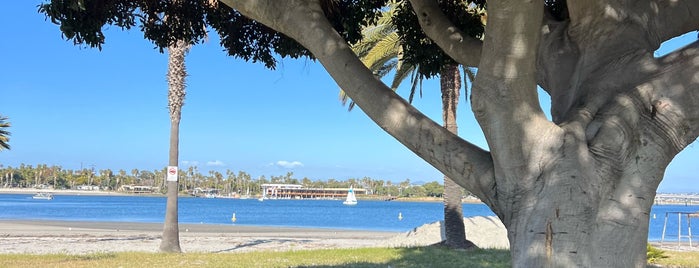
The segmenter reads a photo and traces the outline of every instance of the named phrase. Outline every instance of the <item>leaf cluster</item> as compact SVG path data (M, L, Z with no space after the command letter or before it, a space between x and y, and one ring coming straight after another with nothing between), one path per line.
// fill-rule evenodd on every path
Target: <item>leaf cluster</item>
M239 57L247 61L260 62L272 70L276 67L275 54L285 57L306 57L313 58L311 54L294 40L267 27L243 16L238 12L213 0L50 0L38 6L38 12L44 14L53 23L59 25L64 38L70 40L75 44L101 49L106 40L103 30L105 26L111 25L127 30L138 26L143 33L145 39L150 40L161 53L169 46L181 39L192 45L206 41L208 29L214 29L221 37L221 45L230 56ZM361 27L374 21L387 0L323 0L323 9L327 17L338 32L349 42L355 42L361 38Z

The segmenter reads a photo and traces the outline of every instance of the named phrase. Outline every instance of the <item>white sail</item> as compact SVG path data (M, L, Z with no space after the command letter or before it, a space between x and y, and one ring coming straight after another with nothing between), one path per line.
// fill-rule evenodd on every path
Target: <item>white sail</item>
M343 203L343 204L348 205L355 205L357 204L357 200L356 198L352 187L351 186L348 192L346 200Z

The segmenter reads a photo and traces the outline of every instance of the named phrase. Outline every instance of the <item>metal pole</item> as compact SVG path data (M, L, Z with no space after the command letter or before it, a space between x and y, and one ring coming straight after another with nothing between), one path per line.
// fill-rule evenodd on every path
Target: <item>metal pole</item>
M664 245L664 241L666 230L668 218L669 212L666 212L665 214L663 230L662 229L661 241L661 245Z
M692 246L692 241L691 224L691 217L689 213L686 214L687 218L688 232L689 243L690 249Z
M678 212L678 249L680 248L681 244L681 213Z

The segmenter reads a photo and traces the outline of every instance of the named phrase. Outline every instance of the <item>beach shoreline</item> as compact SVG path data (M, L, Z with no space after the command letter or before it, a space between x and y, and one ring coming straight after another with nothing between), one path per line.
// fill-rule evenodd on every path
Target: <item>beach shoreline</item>
M162 234L162 223L104 222L37 220L0 220L0 235L3 241L0 245L0 253L39 254L53 254L57 253L76 254L120 252L132 251L143 252L157 252ZM375 247L387 239L396 236L399 232L391 232L333 229L284 227L228 225L196 224L179 224L181 248L185 252L240 252L266 250L280 251L310 249Z
M82 195L105 196L132 196L136 194L125 193L113 191L91 190L79 190L57 189L46 189L24 188L0 188L0 194L25 194L32 195L41 192L51 193L55 195ZM156 196L162 196L164 195L152 194L149 195Z
M186 253L227 253L258 251L282 251L347 248L401 247L427 246L443 241L443 233L440 229L441 221L420 226L409 232L396 232L338 229L263 226L200 224L179 224L181 250ZM0 254L68 254L75 255L97 253L138 252L158 252L162 234L162 223L118 222L67 221L51 220L9 220L1 219L0 224ZM507 249L509 245L504 227L495 217L479 217L465 218L467 237L480 247ZM664 250L681 251L699 251L699 246L686 243L649 241L651 244Z

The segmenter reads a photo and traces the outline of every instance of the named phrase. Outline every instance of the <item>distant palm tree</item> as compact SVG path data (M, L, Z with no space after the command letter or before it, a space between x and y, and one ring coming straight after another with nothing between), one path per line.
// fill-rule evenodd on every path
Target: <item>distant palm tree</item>
M170 145L168 166L178 166L179 144L179 125L181 117L181 109L184 104L185 92L186 85L185 82L186 75L185 56L189 49L189 45L185 41L179 40L176 43L168 47L168 71L167 75L168 85L168 104L171 124L170 129ZM161 243L159 249L163 252L181 252L179 241L178 210L178 193L179 188L178 181L167 181L167 203Z
M381 15L376 24L365 28L362 32L364 37L359 43L352 46L353 51L357 54L361 61L380 78L395 70L394 76L390 87L395 91L403 80L405 80L412 72L411 87L408 101L412 102L416 87L423 77L416 73L417 66L406 64L403 60L403 50L395 27L391 19L398 5L396 1L391 1L388 8ZM445 218L444 222L445 228L446 245L453 248L470 248L476 246L466 239L462 207L462 187L444 175L444 212ZM443 67L440 73L440 81L444 127L453 133L457 134L456 112L461 84L461 80L458 65L452 64ZM341 90L340 97L342 103L346 104L349 98ZM464 68L468 78L473 79L472 69ZM354 103L350 101L349 109L353 109Z
M5 150L9 150L10 148L9 141L9 137L11 133L6 129L12 126L11 125L7 120L9 119L7 117L0 115L0 151Z

